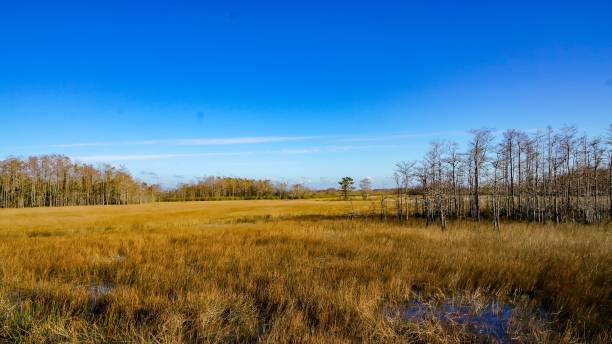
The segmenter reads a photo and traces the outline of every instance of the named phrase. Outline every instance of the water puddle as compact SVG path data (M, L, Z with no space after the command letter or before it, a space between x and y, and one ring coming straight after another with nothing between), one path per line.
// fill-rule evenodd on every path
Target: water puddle
M513 339L529 336L530 328L536 326L542 329L546 329L550 316L542 307L532 303L519 302L518 304L502 302L497 299L481 295L428 298L416 292L414 298L407 303L390 307L384 309L385 316L392 321L402 320L407 322L409 326L427 326L432 322L445 328L458 330L479 342L508 343Z
M271 328L271 324L267 323L259 323L257 326L257 335L260 339L261 338L265 337L270 330Z
M103 283L99 284L96 284L89 286L89 291L91 295L104 295L108 294L113 290L113 286L110 284Z
M88 286L89 298L89 310L92 315L99 313L100 309L100 299L106 295L112 292L114 286L108 283L100 283L98 284L92 284Z
M476 306L469 304L463 304L454 300L449 300L434 305L420 301L414 300L401 310L401 316L406 320L412 322L421 322L434 319L446 325L458 325L475 335L497 341L503 343L509 342L509 338L507 335L509 325L514 309L511 305L493 301L489 301L483 305Z

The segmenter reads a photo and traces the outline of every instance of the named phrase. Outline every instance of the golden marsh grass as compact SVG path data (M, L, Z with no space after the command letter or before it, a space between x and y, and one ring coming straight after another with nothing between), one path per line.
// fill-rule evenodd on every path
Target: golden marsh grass
M450 223L447 231L415 221L409 224L331 217L352 211L348 202L303 200L299 201L240 201L161 203L139 205L0 210L0 340L11 342L99 342L122 341L170 343L179 342L488 342L502 339L480 335L467 324L434 316L436 306L450 301L468 305L476 312L491 300L513 306L504 340L515 342L608 342L612 339L610 317L612 285L612 237L609 226L539 226L524 224L503 224L500 233L490 231L490 223ZM428 306L432 316L409 320L403 314L413 301ZM354 202L355 209L367 211L370 202Z

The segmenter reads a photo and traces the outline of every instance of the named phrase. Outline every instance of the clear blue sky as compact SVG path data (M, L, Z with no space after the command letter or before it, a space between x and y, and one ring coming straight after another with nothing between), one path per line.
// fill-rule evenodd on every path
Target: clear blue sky
M89 1L2 1L0 13L0 156L59 153L92 163L103 161L125 166L138 178L170 184L212 174L303 181L313 186L333 185L339 176L372 177L379 185L389 180L395 161L419 158L431 140L452 139L465 143L467 130L479 127L533 129L574 124L589 134L601 134L612 120L612 2L499 2L374 1L370 2L309 1L249 2L222 1L218 5L170 0L165 2Z

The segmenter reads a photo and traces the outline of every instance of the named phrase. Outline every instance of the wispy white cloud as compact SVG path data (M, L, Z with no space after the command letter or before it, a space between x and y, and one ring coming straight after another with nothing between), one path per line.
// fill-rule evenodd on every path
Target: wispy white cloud
M278 142L301 141L324 138L320 136L264 136L258 137L241 137L219 138L201 138L183 139L161 140L124 141L110 141L92 142L76 143L54 144L49 145L46 147L59 148L86 147L126 146L135 145L170 145L189 146L212 145L233 145L248 144L269 143Z
M339 142L357 142L380 141L388 141L405 139L428 138L438 138L443 137L464 135L468 132L458 131L448 131L444 132L434 132L414 133L392 134L387 135L367 136L348 137L340 138L335 141Z
M311 147L290 149L253 151L233 152L214 152L192 153L146 154L114 155L100 155L78 156L73 157L73 159L84 162L106 162L148 160L173 159L178 158L191 158L214 157L232 156L253 155L295 155L319 153L326 152L330 153L383 148L391 148L398 147L394 145L346 145L344 146Z
M272 136L270 137L247 137L225 138L197 139L189 139L175 140L174 143L178 145L235 145L242 144L265 143L299 141L309 140L321 138L320 136L286 136L276 137Z
M142 154L120 155L100 155L78 156L72 157L76 160L84 162L94 162L117 161L153 160L179 158L211 157L218 156L227 156L248 154L245 152L224 152L222 153L181 153L159 154Z
M76 143L56 144L51 144L46 147L59 148L85 147L105 147L109 146L130 145L152 145L161 144L165 142L162 140L145 140L141 141L117 141L95 142Z
M53 144L37 147L56 148L76 148L122 146L162 145L169 146L209 146L258 144L287 142L310 141L315 141L333 143L350 143L386 141L402 141L414 139L436 139L453 137L462 140L470 135L468 131L439 131L441 132L401 133L368 136L334 135L312 136L248 136L242 137L208 138L160 139L142 140L106 141L99 141L75 143ZM526 129L525 132L534 132L538 129ZM498 134L503 131L500 130L493 133ZM18 147L20 149L33 147Z
M399 146L397 145L334 145L336 146L331 146L327 147L327 151L332 152L343 152L357 150L368 150L372 149L391 148L395 148Z
M82 147L100 147L109 146L113 144L110 142L90 142L88 143L79 143L59 144L54 144L48 145L45 147L56 148L61 148Z
M463 132L431 132L427 133L397 134L374 136L355 136L339 135L317 136L261 136L239 137L217 138L198 138L182 139L160 140L151 140L131 141L127 140L121 141L107 141L55 144L47 145L47 147L56 148L98 147L116 146L161 145L192 146L221 145L239 145L269 143L317 140L330 140L336 142L357 142L380 141L431 137L432 138L453 135L466 134Z

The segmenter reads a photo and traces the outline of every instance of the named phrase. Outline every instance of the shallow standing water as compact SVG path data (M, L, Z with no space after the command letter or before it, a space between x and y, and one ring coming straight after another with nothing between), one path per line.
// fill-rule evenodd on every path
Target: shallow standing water
M492 301L488 302L482 307L478 309L472 305L458 303L448 300L440 304L434 306L417 300L413 300L401 310L401 316L408 321L419 322L434 318L444 324L457 324L465 327L468 331L472 332L480 337L489 338L501 343L509 342L509 338L507 334L509 324L513 311L513 307L507 304Z
M462 295L437 298L424 297L418 290L414 297L407 303L387 307L383 310L387 318L392 321L405 321L409 326L428 327L432 325L436 328L460 332L466 335L466 340L487 343L503 343L530 338L530 332L534 329L541 331L548 331L547 325L551 319L549 315L542 307L524 300L515 300L519 303L509 302L503 302L495 298L476 295Z

